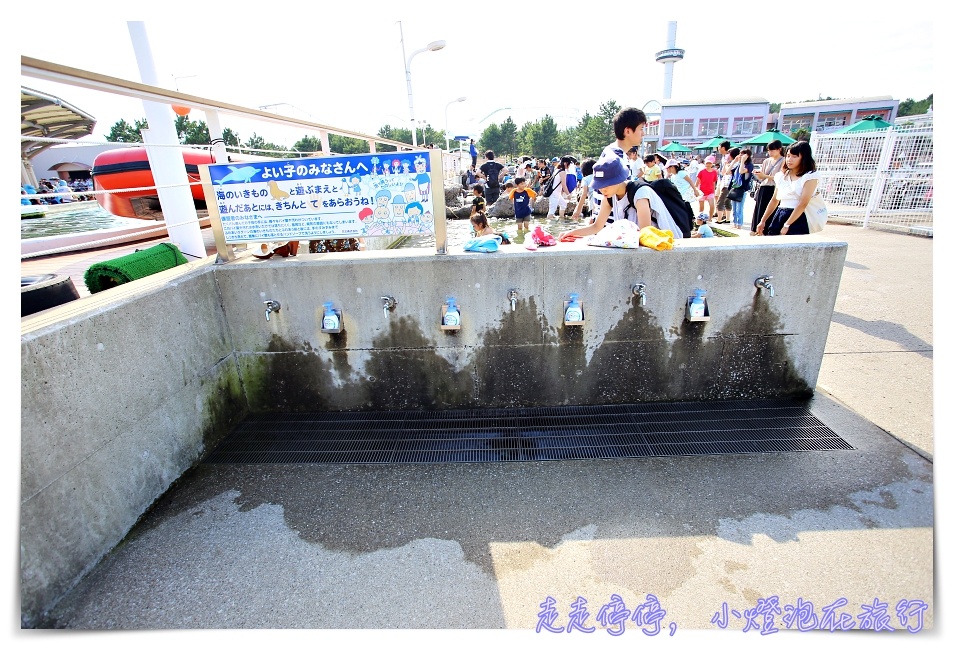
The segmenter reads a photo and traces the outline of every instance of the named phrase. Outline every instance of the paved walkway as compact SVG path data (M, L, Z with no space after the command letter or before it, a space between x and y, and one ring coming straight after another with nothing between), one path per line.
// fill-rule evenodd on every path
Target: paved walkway
M605 635L596 614L616 593L631 611L654 595L677 630L712 629L724 610L728 627L741 630L748 612L779 597L775 625L783 628L784 606L810 599L820 620L823 607L845 597L843 611L858 617L864 605L888 602L891 626L900 627L894 608L903 600L921 599L928 605L924 625L932 625L934 609L934 520L932 402L932 240L832 224L824 235L850 244L812 412L857 449L853 451L513 464L410 466L200 466L183 477L130 534L55 610L49 625L76 628L536 628L542 603L552 597L556 626L567 625L572 604L583 597L598 635ZM627 632L631 641L653 642L638 633L632 621ZM521 637L529 643L551 633Z

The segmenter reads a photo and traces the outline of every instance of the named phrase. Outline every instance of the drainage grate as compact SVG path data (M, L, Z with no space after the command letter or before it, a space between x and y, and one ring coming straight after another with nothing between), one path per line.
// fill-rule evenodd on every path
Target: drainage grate
M254 414L245 419L203 462L215 464L335 463L344 464L489 462L788 452L801 451L850 450L854 448L811 414L806 402L784 399L712 402L677 402L618 405L434 411L280 413Z

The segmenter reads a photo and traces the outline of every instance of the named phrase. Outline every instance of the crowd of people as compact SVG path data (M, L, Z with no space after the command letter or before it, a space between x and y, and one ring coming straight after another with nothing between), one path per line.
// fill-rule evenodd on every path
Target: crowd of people
M41 179L36 187L28 183L21 185L21 205L28 205L58 204L78 201L93 200L93 196L88 194L74 194L74 192L87 192L93 190L93 185L91 179L75 179L69 182L63 179ZM57 196L37 197L32 195L54 194Z
M768 155L756 170L751 149L735 147L728 140L721 142L714 155L667 159L658 152L639 156L646 120L644 112L635 108L625 108L615 115L613 124L616 141L609 143L598 157L580 161L570 155L547 159L527 156L502 164L491 149L484 153L485 162L478 166L478 152L472 139L470 149L472 164L462 178L465 191L469 189L475 197L470 216L480 215L479 222L486 223L486 211L502 194L513 200L518 232L528 230L534 202L548 198L547 218L580 221L587 217L589 222L567 233L573 236L593 235L614 219L629 219L642 228L652 225L680 236L672 215L653 188L637 181L651 182L668 178L689 205L698 207L692 237L715 236L709 224L730 224L733 229L743 229L745 196L753 193L755 204L751 226L752 235L807 234L808 229L804 211L816 188L815 165L808 142L793 143L783 155L783 145L777 139L766 146ZM577 205L570 216L566 212L570 201Z

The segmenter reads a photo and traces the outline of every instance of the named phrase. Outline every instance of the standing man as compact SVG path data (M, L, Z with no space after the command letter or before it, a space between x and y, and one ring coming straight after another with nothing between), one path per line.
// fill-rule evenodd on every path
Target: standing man
M630 180L630 168L625 164L629 161L625 153L634 147L638 148L642 141L647 120L645 113L640 109L629 107L621 110L614 116L613 127L616 141L609 144L604 148L599 159L594 167L594 177L593 182L597 187L605 185L607 180L603 177L607 170L611 168L606 159L613 157L618 158L625 172L626 180ZM603 200L600 205L600 209L592 225L570 231L570 234L581 236L596 233L604 226L613 210L614 201ZM593 191L594 184L589 189Z
M535 191L540 192L552 174L552 170L547 163L546 159L542 158L537 159L536 181L534 187Z
M474 140L470 138L469 152L472 159L472 164L470 168L476 170L476 166L478 155Z
M618 112L614 118L613 125L616 141L606 146L600 156L610 154L615 155L622 160L625 167L626 159L625 152L634 146L638 147L641 144L647 119L645 113L640 109L629 107Z
M732 167L732 157L730 156L731 142L725 139L718 147L718 151L721 156L721 162L719 172L719 185L717 191L716 214L716 219L715 223L729 223L728 214L729 207L728 200L728 193L731 188Z
M492 150L488 150L484 153L487 160L480 168L481 176L485 178L487 184L485 194L485 198L488 206L492 205L499 198L501 177L505 167L495 160L495 154Z

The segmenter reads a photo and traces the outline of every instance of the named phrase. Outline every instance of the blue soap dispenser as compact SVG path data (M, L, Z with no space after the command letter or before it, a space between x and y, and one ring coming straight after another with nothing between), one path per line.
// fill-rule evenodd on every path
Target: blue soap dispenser
M695 289L694 294L690 299L688 307L688 312L689 320L695 321L702 320L707 320L706 311L705 291L701 289Z
M322 329L326 331L336 331L340 329L340 320L337 313L333 309L333 302L327 302L323 304L324 310L322 325Z
M565 323L580 323L583 319L582 307L578 301L578 294L574 293L570 295L570 299L565 311Z
M460 314L456 304L456 299L450 296L447 300L446 308L443 317L442 325L446 327L453 327L455 328L460 326Z

